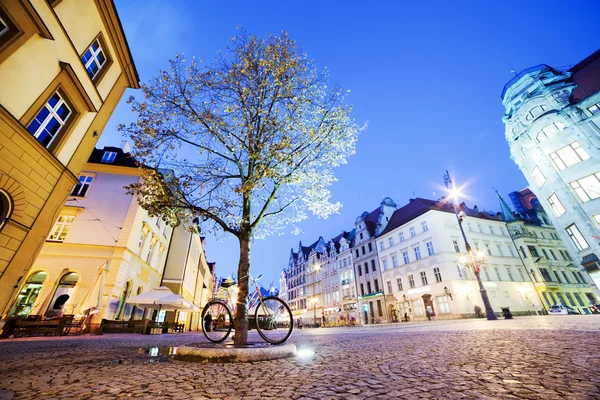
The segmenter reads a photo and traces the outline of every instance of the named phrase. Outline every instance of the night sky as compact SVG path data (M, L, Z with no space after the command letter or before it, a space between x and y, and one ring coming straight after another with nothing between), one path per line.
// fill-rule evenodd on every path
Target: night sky
M305 231L298 237L285 232L254 243L252 254L252 275L264 273L263 284L278 283L280 271L287 266L290 248L296 248L300 239L306 246L322 235L326 241L345 229L350 231L361 212L374 210L385 196L390 196L401 207L412 197L438 198L444 194L442 176L446 168L455 175L457 183L470 182L468 205L486 209L498 210L493 185L503 194L526 187L526 181L510 157L501 119L504 112L500 96L504 84L514 76L512 72L543 63L556 67L576 64L600 47L598 32L599 1L415 1L360 2L356 1L148 1L115 0L142 83L160 68L167 68L167 61L179 52L210 62L236 32L237 25L259 35L286 30L322 68L327 66L332 80L352 91L348 100L354 107L354 117L359 125L368 121L368 129L359 139L355 155L336 172L339 180L332 188L333 200L344 204L340 213L325 220L311 217L299 226ZM217 262L217 275L226 277L237 270L237 241L223 236L216 238L208 236L206 243L207 259ZM128 90L101 136L99 146L118 145L122 139L116 128L117 124L131 122L134 117L125 101L130 94L142 96L141 92Z

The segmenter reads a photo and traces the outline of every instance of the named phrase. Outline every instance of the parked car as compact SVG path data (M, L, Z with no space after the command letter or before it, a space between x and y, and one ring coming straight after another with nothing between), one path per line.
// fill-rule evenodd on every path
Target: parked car
M570 307L565 305L559 304L555 304L548 309L549 315L576 315L580 314L577 311Z
M590 306L591 312L594 314L600 314L600 304L594 304Z

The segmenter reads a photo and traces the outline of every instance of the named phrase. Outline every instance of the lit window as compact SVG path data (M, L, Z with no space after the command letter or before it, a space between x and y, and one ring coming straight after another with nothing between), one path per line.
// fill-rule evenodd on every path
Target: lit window
M49 241L54 241L63 242L65 239L69 231L74 220L74 216L59 216L48 238Z
M429 230L428 229L427 223L428 222L424 221L422 223L422 228L424 232Z
M156 242L156 241L152 240L150 244L146 257L146 263L150 264L152 259Z
M79 197L85 197L86 194L90 186L93 179L93 176L87 175L81 175L79 178L79 183L75 185L70 195L72 196Z
M541 143L565 129L565 125L564 124L559 122L555 122L548 125L541 129L538 133L536 137L539 143Z
M414 278L412 274L410 275L408 275L409 283L410 288L415 288Z
M600 113L600 102L599 102L587 108L589 112L593 115Z
M414 252L415 254L416 260L420 260L421 259L420 246L419 248L418 246L414 248Z
M532 176L534 179L538 187L541 187L545 182L545 177L542 172L538 166L536 166L532 171Z
M448 298L448 296L439 296L441 297L437 297L439 312L442 314L451 313Z
M593 217L599 225L600 223L600 214L595 214L597 215L593 215Z
M582 202L586 202L600 197L600 172L569 183L578 196Z
M403 291L403 287L401 278L397 278L397 286L399 291Z
M588 159L589 157L585 150L580 146L578 142L574 142L569 145L562 148L550 154L550 155L556 166L559 170L563 170L571 166L580 162Z
M428 284L427 276L425 271L421 271L420 274L420 275L422 282L423 286L427 286Z
M429 257L435 254L432 242L427 242L426 244Z
M113 163L116 157L116 152L105 151L102 158L101 162L106 163Z
M58 134L68 121L69 117L72 113L71 110L59 93L54 93L48 101L42 108L30 124L27 129L40 143L46 147L49 147Z
M95 40L85 53L81 57L82 62L83 62L89 76L93 79L98 75L98 73L106 63L106 58L103 50L99 42L99 40Z
M440 274L440 269L437 267L436 267L433 269L435 278L438 283L442 281L441 272Z
M548 199L548 201L555 215L558 217L564 214L566 211L564 207L557 196L554 192Z
M414 227L410 227L410 233L411 237L417 236L416 235L415 229Z
M566 230L569 236L579 251L589 248L589 245L574 223L573 225L570 226L566 228Z

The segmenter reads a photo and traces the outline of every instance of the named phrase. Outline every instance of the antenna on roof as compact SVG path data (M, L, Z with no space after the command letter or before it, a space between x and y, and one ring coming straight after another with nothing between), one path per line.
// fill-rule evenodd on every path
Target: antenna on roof
M516 76L518 77L519 75L516 71L514 67L513 67L511 63L507 63L511 69L511 73L512 73Z

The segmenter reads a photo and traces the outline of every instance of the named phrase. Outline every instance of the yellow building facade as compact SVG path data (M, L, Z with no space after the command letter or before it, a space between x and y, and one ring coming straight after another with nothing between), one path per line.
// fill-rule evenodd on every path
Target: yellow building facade
M150 216L139 205L134 197L126 194L124 186L141 181L141 170L122 148L106 146L103 150L95 149L80 176L79 183L73 187L30 272L11 305L8 315L22 317L30 314L52 316L63 314L79 314L96 313L94 320L97 324L101 318L127 320L153 317L151 313L125 303L128 297L143 293L160 286L166 262L168 249L172 241L173 228L167 225L159 218ZM99 291L102 298L101 302L96 301L98 293L92 293L102 276L103 282Z
M111 0L0 0L0 317L6 317L27 280L41 280L41 276L31 278L31 267L45 242L49 232L64 209L65 200L75 184L110 116L127 87L139 88L139 79L114 5ZM77 208L69 208L75 214Z

